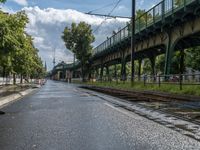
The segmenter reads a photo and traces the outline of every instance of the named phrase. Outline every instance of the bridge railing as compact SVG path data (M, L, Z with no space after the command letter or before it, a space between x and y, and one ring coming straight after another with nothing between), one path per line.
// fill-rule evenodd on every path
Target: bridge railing
M151 26L156 23L163 20L167 17L171 15L175 12L185 7L189 4L194 2L198 0L163 0L152 8L137 18L136 17L135 24L135 34L140 32ZM93 55L95 55L105 50L122 41L130 37L131 35L131 31L130 24L127 25L127 26L115 33L109 38L93 50Z

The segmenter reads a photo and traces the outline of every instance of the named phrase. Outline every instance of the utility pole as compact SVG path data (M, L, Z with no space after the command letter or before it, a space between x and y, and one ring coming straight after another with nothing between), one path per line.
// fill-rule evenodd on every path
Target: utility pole
M132 87L134 83L134 79L135 69L134 71L135 67L134 65L134 61L135 57L134 59L135 51L135 15L136 9L135 11L136 7L136 3L135 1L137 0L132 0L132 12L131 27L131 83Z

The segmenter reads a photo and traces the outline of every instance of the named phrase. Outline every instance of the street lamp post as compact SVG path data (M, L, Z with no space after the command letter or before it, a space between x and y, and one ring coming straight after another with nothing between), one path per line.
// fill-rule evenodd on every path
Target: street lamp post
M134 61L135 57L134 59L135 50L134 45L135 47L135 13L136 5L135 7L136 3L135 0L132 0L132 15L131 19L132 17L131 22L131 82L132 86L134 83L134 79L135 69L134 71L135 67L134 65Z

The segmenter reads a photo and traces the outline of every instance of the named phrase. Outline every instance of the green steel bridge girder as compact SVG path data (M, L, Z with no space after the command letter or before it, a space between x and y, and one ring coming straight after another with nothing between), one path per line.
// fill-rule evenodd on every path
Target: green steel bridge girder
M178 10L177 9L175 15L170 15L166 18L162 24L159 24L159 29L152 29L156 26L154 25L150 26L149 25L148 30L143 30L136 34L136 47L135 45L136 52L135 56L136 55L135 59L140 59L146 57L151 57L149 56L145 56L147 51L154 49L160 45L164 45L164 51L161 52L166 54L165 63L165 74L170 74L171 60L174 51L181 50L183 50L190 47L188 45L192 46L196 46L200 45L200 41L197 41L197 37L196 40L194 35L200 37L198 33L200 32L200 20L199 16L200 16L197 12L200 12L199 3L199 1L195 0L191 1L191 5L183 7L184 11L182 8ZM130 38L125 38L117 42L113 45L106 49L94 55L92 60L94 61L98 59L104 58L115 53L119 50L126 49L122 47L130 47ZM153 38L157 35L158 37L160 33L160 39L158 38L154 38L156 39L154 44L152 44ZM149 47L144 45L148 45L146 41L150 41ZM161 54L157 52L156 51L156 50L151 51L154 53Z
M143 31L151 29L152 26L156 26L157 24L160 26L158 26L160 29L161 23L165 23L166 20L171 20L171 17L176 16L174 15L181 12L181 14L187 11L187 9L189 6L196 5L196 2L198 2L198 0L180 0L178 5L175 0L163 0L148 11L136 19L136 33L134 34L141 34L142 32ZM108 48L113 46L117 44L115 43L121 42L125 39L129 38L131 34L130 33L130 24L118 32L94 49L94 55L95 55L103 51ZM144 22L140 20L144 20L145 17L146 18ZM193 9L192 7L192 11L194 11Z

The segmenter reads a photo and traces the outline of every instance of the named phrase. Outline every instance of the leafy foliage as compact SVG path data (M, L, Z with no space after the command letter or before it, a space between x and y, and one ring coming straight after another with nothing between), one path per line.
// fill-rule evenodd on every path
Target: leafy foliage
M0 67L1 65L3 75L11 73L15 75L16 74L26 77L41 77L39 76L45 72L40 68L43 68L42 62L38 55L38 51L34 46L32 41L33 41L32 37L26 34L25 29L26 25L28 22L28 18L24 11L19 12L15 14L8 14L1 11L0 12ZM36 75L35 71L39 73Z
M186 61L185 63L187 64L185 65L195 70L200 70L200 47L195 47L193 48L189 48L191 49L186 50Z
M5 3L7 1L5 0L0 0L0 3Z
M152 71L151 64L150 60L147 58L143 60L142 74L151 74Z
M90 25L84 22L80 22L78 25L74 23L71 24L71 28L67 27L66 26L63 32L62 38L65 43L66 48L70 50L75 54L77 59L81 62L82 74L82 78L84 79L86 68L88 63L89 63L88 61L90 57L92 52L92 48L91 43L93 43L95 39L93 33L92 35L92 30Z

